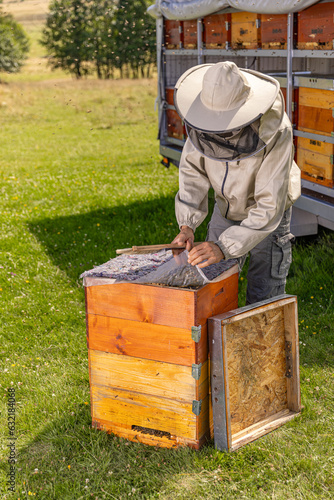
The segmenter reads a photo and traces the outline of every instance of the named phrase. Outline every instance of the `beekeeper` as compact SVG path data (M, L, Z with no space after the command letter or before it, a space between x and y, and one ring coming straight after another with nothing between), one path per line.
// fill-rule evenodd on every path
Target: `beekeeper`
M284 100L277 80L267 75L248 69L240 69L232 62L225 61L214 64L205 64L193 67L182 75L175 86L174 100L177 111L184 120L188 137L183 149L179 167L179 191L176 197L176 217L181 231L173 241L182 245L189 251L188 262L202 268L225 259L238 259L241 268L248 253L250 253L246 299L249 304L284 293L287 274L291 263L291 240L293 236L290 232L291 206L300 195L300 171L293 159L294 155L292 125L284 110ZM208 192L211 185L215 193L215 204L205 243L193 247L195 231L208 214Z

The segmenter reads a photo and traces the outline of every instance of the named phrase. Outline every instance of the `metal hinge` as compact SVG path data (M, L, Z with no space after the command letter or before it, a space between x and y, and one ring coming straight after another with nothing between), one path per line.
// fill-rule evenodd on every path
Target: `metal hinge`
M203 400L196 401L198 400L193 400L192 405L192 412L197 416L199 416L201 411L202 401Z
M285 345L286 363L286 374L285 374L287 378L291 378L293 375L292 355L292 342L288 341L285 341Z
M225 27L226 31L229 31L230 29L230 22L226 21L225 23Z
M261 20L260 19L256 19L256 28L260 28L261 24Z
M199 342L201 338L201 325L199 326L192 326L191 329L191 334L192 340L196 341L194 342Z
M330 158L331 164L334 164L334 155L330 155Z
M199 380L201 373L202 363L198 364L192 364L192 376L195 380Z

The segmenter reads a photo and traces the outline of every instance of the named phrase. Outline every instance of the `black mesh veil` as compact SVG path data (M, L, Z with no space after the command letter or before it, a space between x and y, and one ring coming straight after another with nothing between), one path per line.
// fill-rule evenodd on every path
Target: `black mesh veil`
M227 132L220 132L216 133L195 129L189 123L185 122L187 134L192 144L202 155L218 161L225 161L229 162L242 160L254 155L264 149L273 137L273 136L268 139L266 144L260 137L260 131L261 117L258 117L255 121L240 129ZM282 120L284 112L283 98L281 96L282 102L282 109L281 116L276 116L277 124L277 129Z

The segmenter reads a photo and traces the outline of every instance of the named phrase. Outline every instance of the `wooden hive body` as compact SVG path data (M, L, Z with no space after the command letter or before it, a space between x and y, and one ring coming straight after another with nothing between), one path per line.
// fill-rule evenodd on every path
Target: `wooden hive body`
M334 47L334 2L327 2L329 3L317 4L306 9L298 13L298 49L307 49L312 50L316 49L321 50L332 50Z
M261 14L261 43L263 49L287 49L287 14L276 14L271 15L267 14Z
M183 22L175 20L170 20L164 19L164 33L165 47L168 49L178 49L182 48L183 42Z
M260 47L260 15L255 13L243 12L239 12L235 13L232 13L231 36L231 44L233 49L256 49Z
M204 30L203 37L204 46L208 49L213 48L226 48L230 45L231 39L231 14L216 14L214 15L206 16L203 20L203 26Z
M197 290L181 289L131 283L91 286L86 286L87 338L89 358L92 421L95 426L131 440L168 447L187 445L198 449L210 435L208 347L207 338L207 318L215 314L237 307L238 283L237 265L224 273L224 279L218 283L209 284Z
M182 140L186 137L186 133L184 124L181 118L175 109L166 109L167 127L167 136L172 137ZM174 106L174 87L168 87L165 89L166 95L166 100L168 104Z
M295 297L283 295L270 300L223 314L209 320L212 406L213 414L215 444L218 449L233 451L278 427L295 416L300 410L297 302Z
M300 87L299 92L298 123L298 130L328 136L332 136L334 129L334 120L333 116L334 102L334 91L316 88ZM334 187L333 154L333 144L323 142L323 141L298 137L297 144L297 162L302 172L302 177L308 180L330 187Z
M196 49L198 44L197 39L197 19L193 19L191 20L187 20L183 21L184 39L184 48L187 49Z

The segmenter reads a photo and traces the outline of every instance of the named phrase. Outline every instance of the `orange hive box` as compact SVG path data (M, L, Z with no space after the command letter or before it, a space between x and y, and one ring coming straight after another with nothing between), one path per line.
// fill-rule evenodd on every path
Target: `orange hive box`
M209 319L209 328L212 402L215 446L220 450L233 451L280 426L300 413L300 399L297 300L294 296L281 295L281 296L217 316Z
M231 29L231 44L233 49L256 49L260 47L260 16L259 14L244 12L240 12L236 13L232 13L231 20L232 20Z
M204 44L207 49L214 48L225 48L229 46L231 41L231 14L217 14L213 15L207 16L203 19L203 27L204 31L203 36L203 40Z
M277 15L261 14L261 43L263 49L287 49L287 14L275 14Z
M152 445L158 445L171 448L186 445L198 449L210 435L208 347L207 340L207 318L236 307L238 291L238 268L236 264L223 274L223 280L217 283L210 283L196 290L127 283L96 285L98 278L86 278L87 342L88 346L91 399L91 409L93 425L122 437Z
M182 47L183 43L183 22L181 21L170 20L164 19L164 31L165 47L168 49L178 49Z
M333 50L334 46L334 2L322 3L324 4L318 3L298 13L298 40L297 47L298 49L323 50Z
M334 127L333 109L334 107L334 91L315 88L299 87L299 94L298 121L298 130L318 134L329 136L333 135ZM297 162L302 171L302 177L306 179L329 187L333 187L333 144L323 142L323 141L298 137L297 142Z
M186 134L185 127L181 118L175 109L166 109L167 127L167 135L180 140L184 140ZM166 95L166 100L168 104L174 106L174 98L173 100L174 92L174 87L168 87L165 89Z

